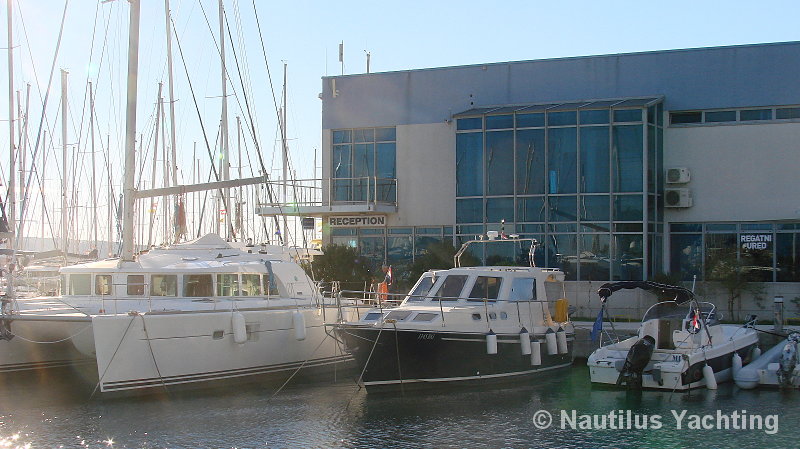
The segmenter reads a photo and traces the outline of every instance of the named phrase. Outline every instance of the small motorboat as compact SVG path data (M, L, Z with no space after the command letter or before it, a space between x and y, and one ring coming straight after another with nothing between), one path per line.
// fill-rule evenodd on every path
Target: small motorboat
M616 290L637 288L669 294L675 298L670 301L659 302L648 309L636 336L598 348L587 358L592 383L616 385L625 385L630 388L674 390L685 390L705 386L713 390L718 383L731 380L734 368L749 363L758 344L757 332L753 327L754 319L744 325L719 324L721 317L714 304L697 301L692 291L684 288L646 281L621 281L602 285L598 292L602 301L601 317L605 308L607 299Z
M746 389L753 389L759 385L774 386L782 388L795 388L800 387L800 354L798 354L798 345L800 341L800 332L791 332L788 337L746 366L734 372L734 381L739 388Z
M533 266L533 253L537 244L535 240L514 238L497 240L496 233L485 239L466 242L455 256L455 268L426 272L418 281L399 306L387 309L381 305L366 312L354 321L343 321L334 328L354 357L361 373L360 382L370 390L408 385L501 381L518 379L571 365L574 330L568 316L568 306L563 287L564 273L558 269L542 268ZM471 243L521 245L525 240L530 242L529 267L498 266L460 267L460 257Z

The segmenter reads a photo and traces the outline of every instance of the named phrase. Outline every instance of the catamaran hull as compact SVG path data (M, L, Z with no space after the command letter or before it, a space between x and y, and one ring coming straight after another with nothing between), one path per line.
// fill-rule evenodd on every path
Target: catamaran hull
M359 373L363 370L362 383L370 390L415 385L451 383L484 383L510 381L571 365L573 338L568 336L568 351L564 354L549 354L541 337L541 364L535 364L532 355L523 355L518 335L498 335L497 354L488 354L485 334L446 332L434 332L423 330L398 330L382 328L351 326L337 326L337 333L355 358Z
M325 321L319 309L301 309L304 323L304 331L299 331L294 309L265 311L257 310L234 312L203 312L96 316L93 321L100 392L112 392L141 389L165 388L218 381L243 380L248 377L263 376L285 378L315 372L351 369L352 359L326 330ZM246 324L245 341L236 343L235 313L241 313Z
M7 318L3 317L0 324L7 330L7 340L0 339L0 373L8 373L33 371L91 364L95 361L93 354L86 354L79 351L76 346L76 341L80 340L78 346L93 346L92 322L87 319L83 320L62 320L56 321L46 320L36 317L19 317Z

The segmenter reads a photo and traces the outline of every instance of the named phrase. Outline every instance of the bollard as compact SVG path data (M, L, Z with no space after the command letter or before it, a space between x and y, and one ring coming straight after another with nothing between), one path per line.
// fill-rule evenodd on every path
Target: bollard
M784 310L784 296L774 296L774 332L783 332Z

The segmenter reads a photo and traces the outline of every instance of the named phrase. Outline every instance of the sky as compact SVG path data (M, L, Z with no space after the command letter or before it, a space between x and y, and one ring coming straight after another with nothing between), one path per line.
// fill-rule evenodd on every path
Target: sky
M240 165L245 177L259 174L254 154L238 163L235 116L247 116L242 105L247 97L265 165L272 176L279 176L281 166L276 101L280 102L284 62L287 66L287 135L292 165L301 179L320 177L321 117L321 77L343 73L338 57L339 42L344 43L344 74L366 72L366 51L371 55L371 72L380 72L523 60L800 40L800 1L682 1L658 2L626 1L481 1L437 2L410 0L404 2L296 0L290 3L259 0L223 0L233 42L227 38L229 121L232 175L237 178ZM31 84L28 120L28 152L33 155L36 140L41 140L39 159L46 148L45 188L50 202L59 203L61 173L60 69L67 70L69 180L74 187L70 207L84 211L73 227L79 235L85 233L93 220L84 210L89 206L89 144L86 85L91 80L95 88L96 140L108 155L98 154L98 177L119 184L123 159L125 84L129 6L127 0L13 0L14 90L20 90L24 109L27 83ZM218 0L170 0L175 30L173 53L179 183L192 183L192 162L198 160L207 181L210 156L216 158L222 94L219 54ZM137 128L143 144L140 188L149 187L158 83L167 83L164 0L144 0L142 4ZM4 187L8 179L8 73L2 69L0 82L4 88L0 98L0 175ZM66 4L66 13L60 49L54 64L54 55ZM28 218L34 227L45 220L57 229L56 219ZM41 205L32 198L28 210L38 215ZM58 216L61 203L50 205L48 214ZM252 138L245 138L245 148L253 150ZM102 193L98 204L107 204L107 193ZM48 104L45 115L41 112L46 94ZM51 66L55 69L47 96ZM5 7L0 20L6 27Z

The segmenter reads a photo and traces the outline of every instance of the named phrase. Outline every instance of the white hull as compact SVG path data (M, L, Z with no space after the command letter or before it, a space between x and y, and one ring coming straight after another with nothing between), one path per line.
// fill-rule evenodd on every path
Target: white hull
M649 362L642 374L642 389L685 390L706 386L706 381L702 375L702 367L707 364L714 368L714 376L718 384L732 379L731 361L734 352L739 352L743 359L749 360L749 349L759 342L755 330L731 325L720 325L726 338L715 339L712 345L682 349L658 349L654 350ZM590 370L591 381L595 383L617 385L621 366L625 362L629 349L640 337L636 336L615 344L600 348L590 355L587 364Z

